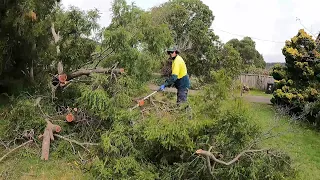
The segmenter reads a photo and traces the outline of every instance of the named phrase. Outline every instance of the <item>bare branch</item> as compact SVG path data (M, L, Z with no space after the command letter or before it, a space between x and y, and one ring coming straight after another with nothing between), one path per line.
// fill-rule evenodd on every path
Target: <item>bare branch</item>
M100 59L96 65L95 66L96 69L97 67L101 62L103 60L107 57L111 55L114 51L113 49L111 52L106 55L102 57L99 57Z
M1 157L0 162L2 161L11 153L24 146L34 141L32 140L30 140L26 142L11 150L3 156Z
M54 27L54 23L52 23L51 30L54 40L55 44L56 43L60 40L59 31L57 34Z
M59 62L58 63L57 67L58 73L60 76L63 72L63 65L61 61Z
M247 153L251 153L260 152L268 150L268 149L252 150L247 150L243 151L236 156L235 158L228 162L223 161L216 158L210 151L206 151L201 149L199 149L195 152L199 155L201 155L205 157L208 157L218 163L223 164L227 166L228 166L238 161L240 157ZM210 167L209 167L207 168L212 168Z
M91 74L92 73L111 73L111 72L119 74L123 73L123 69L120 68L120 69L101 68L98 68L94 69L81 69L77 71L70 74L67 78L67 80L70 80L74 78L79 77L83 75L87 75L87 76Z
M80 146L84 149L88 151L90 151L85 147L84 147L85 145L90 146L97 146L100 144L96 143L82 143L72 139L67 138L63 136L56 134L53 135L57 137L58 137L67 141L71 143L74 143Z

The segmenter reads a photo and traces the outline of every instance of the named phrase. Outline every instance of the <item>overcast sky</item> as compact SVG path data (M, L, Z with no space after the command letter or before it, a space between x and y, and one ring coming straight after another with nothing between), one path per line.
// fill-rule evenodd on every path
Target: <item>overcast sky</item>
M244 36L249 36L253 38L256 43L256 47L259 52L263 54L266 62L284 62L284 58L281 52L285 40L288 40L296 34L298 30L305 27L307 32L311 32L315 37L320 30L320 18L317 18L318 7L320 7L320 1L314 0L236 0L202 0L212 11L215 17L212 27L217 35L225 42L233 38L241 39ZM66 7L73 5L85 10L96 8L101 11L101 15L100 24L107 27L111 20L111 11L110 11L112 0L62 0L63 5ZM155 6L167 1L168 0L127 0L128 3L135 2L137 6L147 10L151 7ZM301 21L296 21L298 17Z

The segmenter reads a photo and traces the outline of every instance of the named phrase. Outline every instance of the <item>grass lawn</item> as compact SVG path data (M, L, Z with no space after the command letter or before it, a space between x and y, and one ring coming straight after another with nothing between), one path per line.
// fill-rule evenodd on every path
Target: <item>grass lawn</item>
M256 96L261 96L270 97L271 99L272 95L273 94L266 94L265 92L258 90L253 89L248 92L250 93L246 93L249 95Z
M281 135L277 137L263 141L262 143L264 147L271 147L282 150L288 153L291 157L293 161L293 167L298 170L297 179L306 180L320 180L320 133L304 125L298 124L291 121L286 117L282 117L278 118L275 116L275 112L272 106L263 104L251 103L250 106L250 111L253 116L255 121L261 126L264 131L268 130L276 125L277 127L272 130L272 134L277 135L275 134L281 133Z
M89 174L85 174L80 170L78 165L74 162L67 163L67 161L62 159L58 160L50 159L48 161L44 161L40 160L40 157L18 157L20 156L15 157L9 156L4 162L0 163L0 179L10 179L33 180L43 180L47 179L54 180L67 180L74 179L81 180L94 179ZM23 153L23 147L20 151L20 153Z

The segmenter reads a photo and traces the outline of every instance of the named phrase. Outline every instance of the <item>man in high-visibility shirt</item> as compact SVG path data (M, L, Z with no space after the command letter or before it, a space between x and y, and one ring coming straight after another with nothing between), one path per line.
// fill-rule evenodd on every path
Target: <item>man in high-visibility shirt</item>
M186 65L182 57L180 56L179 55L179 51L175 48L171 48L167 50L168 56L169 54L172 61L172 72L170 78L166 80L164 84L160 86L159 90L163 91L165 88L174 85L174 86L177 90L177 102L178 104L183 103L187 101L188 91L190 87L190 83Z

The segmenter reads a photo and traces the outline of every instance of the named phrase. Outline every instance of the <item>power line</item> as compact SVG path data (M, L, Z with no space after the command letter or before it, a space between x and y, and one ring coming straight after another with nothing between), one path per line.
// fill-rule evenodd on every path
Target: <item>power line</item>
M263 41L268 42L279 43L284 44L285 42L270 40L269 40L258 38L245 35L242 35L229 32L215 27L214 29L227 33L233 35L241 37L250 37L252 39Z
M318 36L313 33L307 28L303 25L300 18L296 17L296 21L299 21L299 24L306 30L315 38Z

